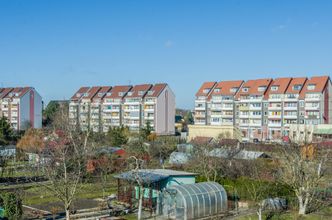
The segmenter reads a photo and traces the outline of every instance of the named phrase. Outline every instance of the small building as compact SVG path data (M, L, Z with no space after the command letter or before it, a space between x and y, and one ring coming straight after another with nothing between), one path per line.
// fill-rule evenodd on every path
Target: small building
M167 219L172 219L183 220L194 219L211 218L220 219L227 210L227 194L224 188L219 184L215 182L203 182L199 183L184 185L175 185L168 188L164 190L163 195L163 204L162 215Z
M188 172L165 169L143 169L136 171L132 170L115 176L118 181L118 200L122 202L128 203L131 205L137 203L140 193L144 193L143 200L143 206L151 211L151 213L155 211L159 213L161 209L162 199L162 192L165 188L177 185L190 184L195 183L195 178L197 174ZM137 179L139 179L144 187L142 190L138 186Z
M222 148L215 148L208 153L209 156L213 157L226 158L230 158L248 160L253 160L261 158L271 158L271 156L263 152L257 151L239 150L238 152L236 149L234 150Z
M0 157L15 157L16 153L16 146L14 145L8 145L6 146L0 146Z
M175 152L177 151L170 153L169 164L177 166L183 165L187 163L191 159L192 155L190 153L180 152Z

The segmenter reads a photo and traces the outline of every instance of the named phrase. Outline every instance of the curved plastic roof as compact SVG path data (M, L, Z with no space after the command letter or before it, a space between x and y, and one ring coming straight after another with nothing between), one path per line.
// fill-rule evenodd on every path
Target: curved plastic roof
M224 188L219 184L215 182L205 182L201 183L191 184L178 185L169 187L165 191L164 215L169 215L166 213L171 213L175 216L168 216L176 219L196 219L209 216L214 216L222 213L227 210L227 194ZM175 210L171 210L173 206Z

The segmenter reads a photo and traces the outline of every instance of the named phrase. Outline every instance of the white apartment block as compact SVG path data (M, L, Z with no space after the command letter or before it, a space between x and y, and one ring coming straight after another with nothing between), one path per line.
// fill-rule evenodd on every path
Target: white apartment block
M195 124L200 125L209 125L214 126L231 125L235 126L241 130L243 136L243 140L251 140L256 138L260 140L279 140L289 136L289 126L295 124L306 124L311 125L328 124L332 124L332 99L331 94L332 90L331 81L328 75L309 78L304 77L298 78L289 78L265 79L249 80L245 82L239 81L210 82L204 83L197 93L195 103ZM222 96L223 91L228 93Z
M42 128L42 99L38 92L34 88L30 87L17 87L15 88L0 88L0 117L6 117L11 126L15 130L24 130L30 127L35 128Z
M95 132L101 131L106 132L112 127L126 126L133 131L137 131L149 122L155 133L164 135L169 134L174 134L175 130L175 96L167 84L144 84L133 86L121 86L87 87L83 87L78 90L71 99L69 106L69 118L71 123L78 126L83 130L91 130Z

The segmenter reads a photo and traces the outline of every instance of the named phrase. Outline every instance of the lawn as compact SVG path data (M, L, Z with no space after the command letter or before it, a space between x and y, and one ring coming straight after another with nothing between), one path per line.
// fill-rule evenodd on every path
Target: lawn
M56 198L53 194L42 186L38 185L30 188L25 189L23 193L23 201L24 205L26 205L42 209L49 210L53 207L61 207L60 200ZM75 206L76 209L86 208L90 208L88 204L89 202L93 208L99 203L95 200L103 197L103 189L102 185L98 179L95 179L90 182L82 184L78 190L76 198L77 198ZM107 196L116 193L116 182L113 178L109 178L110 180L105 189L105 196Z
M328 207L324 209L314 213L311 213L305 216L298 216L297 212L293 211L288 212L277 215L275 215L269 220L292 220L296 219L301 220L327 220L332 219L332 207ZM257 220L258 218L256 214L246 216L237 218L239 220ZM264 214L263 219L266 219L266 215L265 216Z

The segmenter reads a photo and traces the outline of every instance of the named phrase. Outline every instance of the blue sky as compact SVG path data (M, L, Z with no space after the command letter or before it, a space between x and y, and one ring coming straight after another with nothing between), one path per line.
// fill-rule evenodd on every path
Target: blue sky
M260 1L212 0L123 0L113 1L89 0L66 1L56 0L20 0L0 0L0 86L34 86L41 94L46 102L52 99L61 99L68 98L82 85L105 85L168 82L177 96L177 107L192 108L194 101L194 94L203 81L214 81L270 77L328 75L332 72L332 1L300 1L264 0Z

